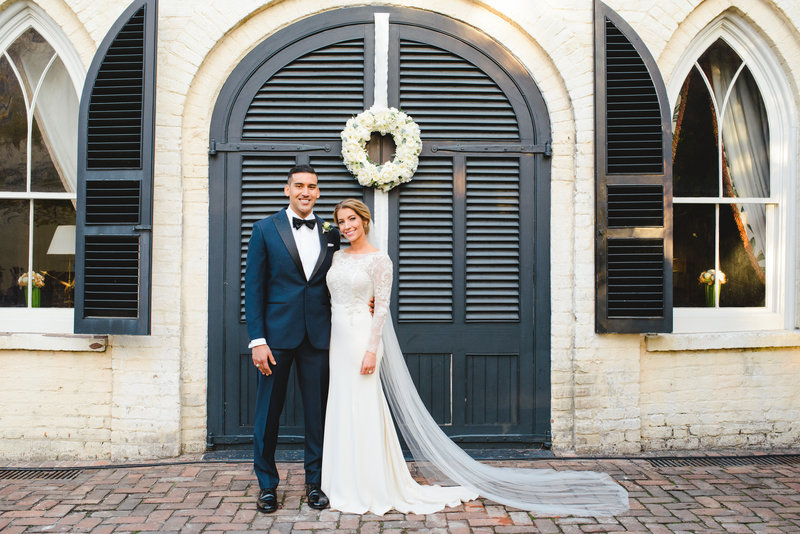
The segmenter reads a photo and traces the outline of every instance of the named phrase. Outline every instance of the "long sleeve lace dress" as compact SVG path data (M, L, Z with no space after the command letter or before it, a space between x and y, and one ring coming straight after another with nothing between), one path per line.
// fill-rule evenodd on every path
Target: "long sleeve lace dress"
M411 476L405 461L381 384L379 370L382 353L381 332L388 316L392 281L392 262L384 252L352 254L337 250L327 276L332 308L332 325L330 347L330 380L323 449L322 488L329 497L332 508L349 513L372 513L381 515L392 509L405 513L427 514L476 498L478 492L461 486L419 485ZM367 351L377 353L376 372L366 375L360 374L362 359ZM374 296L374 316L369 311L369 300Z

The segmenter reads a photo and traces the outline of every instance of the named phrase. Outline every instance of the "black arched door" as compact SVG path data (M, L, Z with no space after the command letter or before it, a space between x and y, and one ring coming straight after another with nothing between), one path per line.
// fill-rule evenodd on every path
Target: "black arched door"
M549 121L540 95L529 75L509 53L479 32L450 19L418 10L370 7L344 9L310 17L265 40L235 69L221 93L212 119L210 168L209 443L216 445L250 442L256 381L250 360L243 308L243 268L252 223L287 204L281 189L290 166L307 161L319 171L322 196L315 211L330 220L333 203L352 195L372 203L372 191L361 188L341 162L339 133L348 118L372 106L374 66L374 13L389 13L388 102L412 116L422 128L423 152L414 180L392 191L389 198L389 252L395 263L394 320L409 366L424 400L447 433L464 442L525 444L549 441L549 159ZM282 440L290 443L302 440L302 406L292 384L282 419ZM372 145L371 155L383 151Z

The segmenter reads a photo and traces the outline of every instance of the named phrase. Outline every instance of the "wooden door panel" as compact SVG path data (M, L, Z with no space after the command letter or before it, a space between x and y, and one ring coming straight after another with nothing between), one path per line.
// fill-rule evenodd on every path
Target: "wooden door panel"
M404 353L410 374L418 391L436 422L441 425L452 425L453 400L452 393L452 381L453 355L446 353Z

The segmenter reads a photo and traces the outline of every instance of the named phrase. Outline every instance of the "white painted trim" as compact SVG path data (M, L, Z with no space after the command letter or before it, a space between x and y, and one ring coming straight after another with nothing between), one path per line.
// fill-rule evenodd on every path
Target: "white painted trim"
M783 330L783 314L772 311L767 308L685 308L675 307L673 311L673 333L697 333L754 330L764 331L775 330Z
M800 347L800 333L796 330L791 331L781 330L772 332L752 331L732 333L728 332L716 332L701 336L686 334L655 334L647 335L645 339L647 352L659 352L711 350L723 350L730 349L739 350L745 348L783 348Z
M108 336L60 334L34 334L0 333L0 350L23 350L57 352L105 352L108 345Z
M777 205L767 203L772 216L767 216L768 224L775 224L768 232L766 273L768 282L765 308L752 309L710 310L699 308L673 308L674 332L703 332L763 329L768 330L792 329L796 326L797 290L796 260L798 253L796 226L797 218L796 193L798 170L797 152L798 142L798 111L791 85L777 58L769 45L750 24L736 14L725 13L701 30L684 52L667 81L667 90L672 110L677 102L681 87L698 58L718 39L724 40L745 62L758 86L767 112L770 131L770 201L777 201Z
M388 108L388 64L389 42L389 13L374 13L374 20L375 27L374 32L375 47L374 66L374 80L373 105L377 108Z
M62 193L50 192L0 192L0 199L16 199L29 200L33 199L52 200L74 200L77 198L75 192L66 192Z
M388 65L389 43L389 13L374 13L375 27L375 50L374 65L375 69L373 99L373 108L388 108ZM374 227L377 231L375 246L381 250L388 251L389 214L388 194L374 187L374 194L373 219L376 223Z
M390 224L389 217L389 201L388 203L389 194L376 188L374 190L374 197L373 218L377 232L376 241L372 244L379 249L388 252L388 233Z
M673 197L673 203L678 204L742 204L746 203L776 205L779 203L776 199L769 197L760 198L756 197Z
M0 308L0 323L3 332L24 333L73 334L74 308Z
M29 28L33 28L44 37L53 48L63 63L72 81L77 95L81 95L86 73L85 67L72 43L59 25L48 16L45 11L31 2L23 1L11 6L0 14L0 50L4 50Z

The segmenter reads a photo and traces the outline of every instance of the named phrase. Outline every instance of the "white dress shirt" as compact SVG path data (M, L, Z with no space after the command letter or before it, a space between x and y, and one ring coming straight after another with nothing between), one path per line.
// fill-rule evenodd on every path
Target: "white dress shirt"
M321 248L319 240L317 228L311 229L304 225L299 228L294 228L293 221L294 216L306 220L315 219L313 212L304 218L296 214L291 207L287 207L286 213L289 223L301 261L306 279L307 281L312 274L320 253ZM252 348L259 345L265 345L267 341L263 338L257 338L249 342L248 348Z
M306 278L308 281L313 271L320 253L320 245L317 228L311 229L304 225L299 228L294 228L293 219L295 217L306 220L315 220L313 212L304 218L296 214L291 207L287 207L286 213L290 224Z

